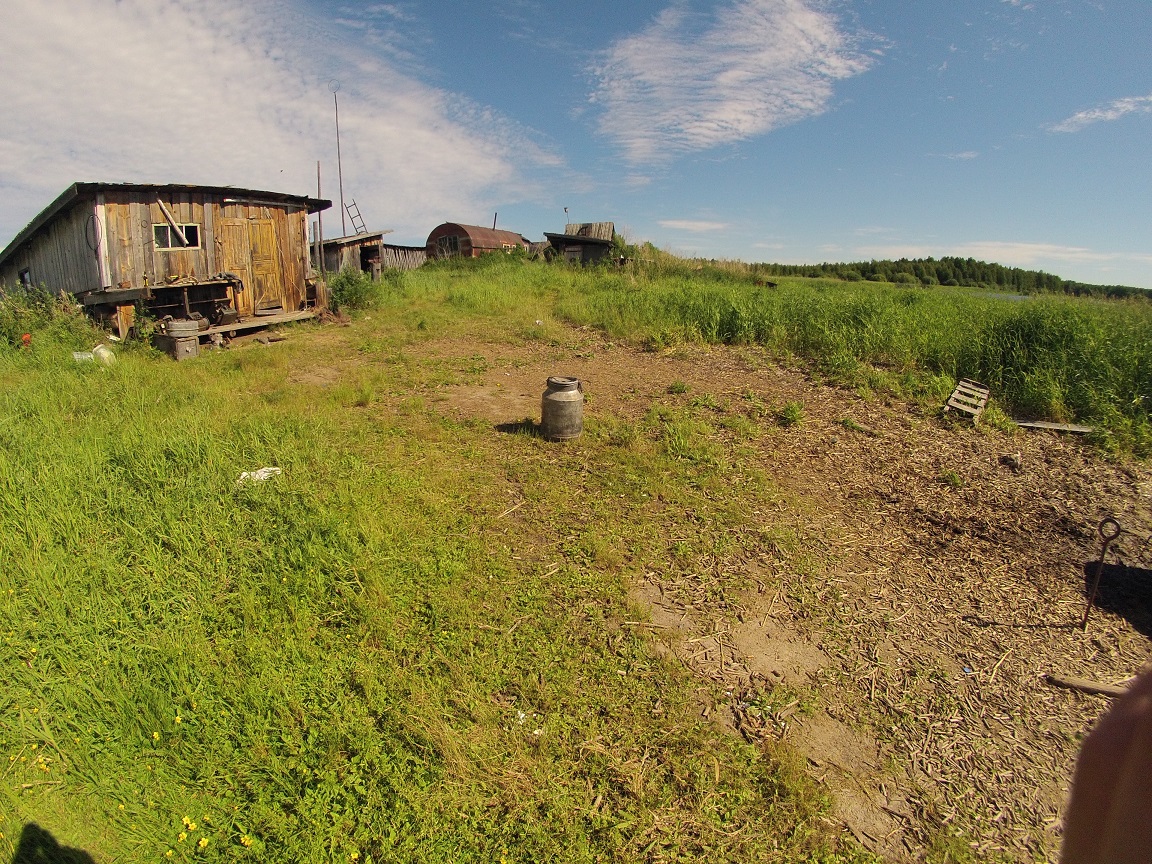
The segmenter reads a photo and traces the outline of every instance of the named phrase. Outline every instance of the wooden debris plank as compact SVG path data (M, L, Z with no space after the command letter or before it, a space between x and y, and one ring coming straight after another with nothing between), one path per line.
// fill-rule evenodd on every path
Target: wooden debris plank
M213 326L199 332L200 336L246 330L278 324L314 318L318 314L312 308L295 312L290 312L277 315L248 318L232 324L225 324Z
M1014 421L1019 426L1026 428L1080 434L1088 434L1094 431L1094 427L1075 424L1064 424L1045 421Z
M1050 673L1045 676L1045 680L1052 685L1084 692L1112 696L1119 696L1125 694L1129 688L1125 686L1109 685L1075 677L1057 675Z

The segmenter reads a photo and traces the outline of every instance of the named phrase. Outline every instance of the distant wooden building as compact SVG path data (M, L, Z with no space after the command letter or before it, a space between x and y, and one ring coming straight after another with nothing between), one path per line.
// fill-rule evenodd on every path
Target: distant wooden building
M273 192L217 186L92 183L75 183L31 221L0 254L0 284L18 283L69 292L100 317L111 319L123 336L131 325L137 302L155 317L198 318L218 321L224 309L229 323L262 315L266 323L309 315L326 301L311 268L306 217L331 206L329 201Z
M401 246L383 243L383 236L391 231L385 231L323 240L324 269L329 272L337 272L349 268L358 269L377 278L383 270L410 270L419 268L426 260L426 247Z
M523 236L515 232L456 223L443 223L430 233L426 246L426 254L429 259L437 259L457 256L476 257L491 252L508 252L518 248L527 249L530 244Z
M573 223L566 225L564 234L544 232L549 245L551 257L560 257L571 262L583 264L592 263L603 259L610 254L615 237L614 223L609 222L601 223Z

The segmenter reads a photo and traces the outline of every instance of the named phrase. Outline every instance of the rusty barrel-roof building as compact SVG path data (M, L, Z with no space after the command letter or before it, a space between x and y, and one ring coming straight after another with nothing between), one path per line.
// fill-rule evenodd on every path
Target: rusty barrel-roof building
M447 258L456 256L477 257L488 252L509 251L519 248L527 249L530 244L523 236L515 232L457 223L443 223L435 228L429 235L426 246L426 252L429 259Z

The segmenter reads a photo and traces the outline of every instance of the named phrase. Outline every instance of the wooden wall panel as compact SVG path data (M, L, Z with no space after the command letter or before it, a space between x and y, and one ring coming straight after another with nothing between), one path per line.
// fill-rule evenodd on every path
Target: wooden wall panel
M27 245L16 253L0 275L0 280L5 284L18 284L20 271L27 268L34 285L43 286L54 292L61 291L76 293L99 289L100 275L96 252L89 247L86 231L94 231L88 222L95 219L95 200L86 200L77 203L71 210L61 214ZM93 244L97 235L92 232Z

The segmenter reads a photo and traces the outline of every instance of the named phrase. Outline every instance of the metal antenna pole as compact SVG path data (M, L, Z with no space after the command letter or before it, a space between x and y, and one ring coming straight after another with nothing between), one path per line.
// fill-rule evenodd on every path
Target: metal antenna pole
M324 261L323 230L322 211L317 210L317 240L319 251L317 258L317 267L323 279L325 266ZM321 164L319 160L317 162L317 200L322 199L321 176Z
M340 141L338 105L337 93L341 84L337 81L332 81L329 86L334 98L336 135L338 159L338 176L341 211L342 236L347 236L346 223L346 210L344 200L342 177L342 165Z

